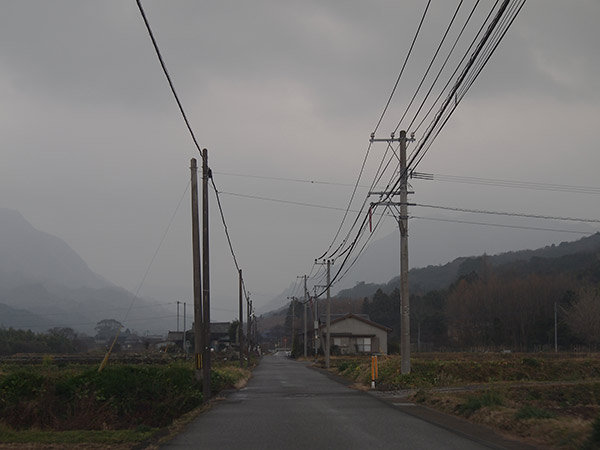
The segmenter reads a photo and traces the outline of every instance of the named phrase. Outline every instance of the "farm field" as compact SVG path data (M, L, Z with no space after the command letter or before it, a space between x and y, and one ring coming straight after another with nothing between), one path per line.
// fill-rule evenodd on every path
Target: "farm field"
M99 374L97 362L79 363L67 358L46 356L42 358L4 359L0 364L0 448L103 448L126 449L138 446L142 443L150 444L171 433L202 411L202 383L195 380L193 365L190 361L170 359L161 361L130 363L112 362ZM239 387L250 377L250 370L239 368L239 362L227 361L213 361L211 388L213 396L224 390Z
M509 353L419 353L411 359L412 372L408 375L400 375L400 356L380 356L376 393L380 396L407 400L490 427L505 435L518 438L534 445L559 449L600 449L600 354ZM370 357L332 357L332 371L356 383L357 388L366 389L371 383Z

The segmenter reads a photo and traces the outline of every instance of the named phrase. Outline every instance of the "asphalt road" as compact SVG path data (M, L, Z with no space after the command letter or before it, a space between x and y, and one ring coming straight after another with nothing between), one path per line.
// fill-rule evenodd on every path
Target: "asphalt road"
M465 450L490 448L408 414L366 393L354 390L332 380L321 372L311 369L305 364L293 361L284 356L264 356L246 388L230 395L225 400L214 405L211 410L201 415L173 440L160 448L167 449L242 449L246 450L263 449L326 449L330 450L373 449L458 449Z

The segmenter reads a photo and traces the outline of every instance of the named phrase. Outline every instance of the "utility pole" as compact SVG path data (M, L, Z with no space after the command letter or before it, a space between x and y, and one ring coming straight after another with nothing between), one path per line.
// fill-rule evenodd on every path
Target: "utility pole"
M331 310L330 284L330 266L332 261L329 258L327 261L327 294L326 317L326 328L327 332L326 339L326 347L325 358L326 368L329 369L330 367L330 351L331 347L330 332Z
M250 358L251 344L250 325L251 319L252 305L252 301L251 301L248 296L247 301L247 314L246 333L247 331L246 338L246 343L247 363L247 367L249 367Z
M326 330L325 347L324 351L325 355L325 365L328 370L330 367L330 352L331 344L330 333L331 311L331 307L330 286L331 282L330 271L331 264L333 264L333 260L328 259L323 263L318 263L315 261L316 264L326 264L327 268L327 277L326 292L327 296L326 309Z
M291 299L292 301L292 314L291 333L291 352L293 352L295 339L295 305L297 298L293 296L291 297L287 297L287 299Z
M293 356L295 338L295 304L296 302L294 297L292 297L292 326L291 345L291 350Z
M177 322L176 331L179 332L179 307L180 301L178 301L176 302L177 306Z
M239 315L238 332L238 336L240 367L243 367L243 351L244 345L243 340L244 342L243 329L243 286L242 269L239 269Z
M308 300L307 279L307 275L304 275L304 356L306 359L307 355L307 316Z
M314 348L315 362L318 361L319 332L318 309L318 299L315 294L313 297L313 314L314 316L313 321L314 343Z
M203 352L202 343L203 318L202 313L202 288L200 266L200 247L199 226L198 203L197 164L197 159L191 158L191 196L192 218L192 242L193 264L193 269L194 311L194 351L195 377L199 382L202 378L202 356Z
M394 132L389 139L376 139L372 133L370 142L385 142L389 145L394 142L398 142L400 146L399 171L399 192L370 192L369 194L385 195L387 199L393 195L400 195L400 202L387 201L372 203L372 205L400 206L400 216L398 219L398 223L400 234L400 284L401 306L401 374L409 374L411 370L410 361L410 304L408 284L408 176L406 150L408 141L414 140L413 138L407 139L405 130L401 130L398 138L394 138Z
M402 130L400 134L400 219L399 219L401 239L401 312L402 321L401 326L402 331L401 342L401 370L402 374L407 374L411 372L410 359L410 307L408 283L408 186L407 179L408 181L406 150L407 146L406 131Z
M306 275L296 277L304 279L304 302L303 300L304 306L304 329L303 348L303 352L305 359L307 356L307 314L308 304L307 293L308 295L307 286L307 275Z
M558 352L558 339L557 320L557 303L555 300L554 305L554 342L555 352Z
M202 152L203 162L202 182L203 188L203 200L202 204L203 210L202 216L203 244L202 248L203 252L202 260L203 270L202 280L203 286L203 303L204 333L203 396L205 403L210 398L211 392L210 380L211 366L210 362L211 354L210 327L210 293L209 250L209 221L208 188L208 181L211 176L211 172L208 166L208 150L204 148Z
M186 337L186 302L183 302L183 340L182 345L184 354L187 360L187 356Z

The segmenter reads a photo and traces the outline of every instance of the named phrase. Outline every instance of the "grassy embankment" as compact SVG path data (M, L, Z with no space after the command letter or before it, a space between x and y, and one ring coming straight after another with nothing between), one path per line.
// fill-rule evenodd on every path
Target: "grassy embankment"
M413 401L474 422L490 426L504 434L520 438L533 444L562 449L573 449L600 448L600 355L513 354L440 353L436 354L417 354L411 361L412 372L408 375L400 374L400 356L379 357L379 375L377 390L406 390L406 396ZM369 386L371 374L369 357L339 357L331 359L333 370L361 386Z
M101 374L97 372L97 365L53 364L50 360L41 365L0 364L0 443L30 443L70 445L96 444L102 447L128 448L136 444L167 434L186 420L196 416L202 409L202 383L195 380L193 365L189 362L180 361L167 364L120 364L107 366ZM237 387L250 377L250 371L239 368L239 363L229 362L213 362L211 389L214 395L223 390Z

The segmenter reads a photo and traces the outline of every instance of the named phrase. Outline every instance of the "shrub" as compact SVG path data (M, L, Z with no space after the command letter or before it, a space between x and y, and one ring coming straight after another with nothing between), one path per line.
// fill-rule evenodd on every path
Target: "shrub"
M556 417L553 413L544 409L538 408L530 405L526 405L518 410L515 414L514 418L519 420L524 419L548 419Z
M503 405L503 399L500 393L497 391L490 389L479 395L474 395L468 396L465 403L457 405L456 410L458 413L467 417L483 407L493 407Z

